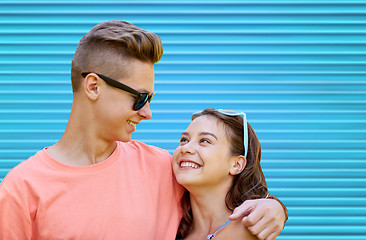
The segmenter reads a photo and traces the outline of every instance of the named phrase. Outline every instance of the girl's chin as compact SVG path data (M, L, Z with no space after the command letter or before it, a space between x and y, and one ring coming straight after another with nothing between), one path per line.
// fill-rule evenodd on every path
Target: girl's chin
M176 177L178 183L186 188L190 187L188 186L193 186L199 183L198 182L193 176L188 176L188 174L177 174Z

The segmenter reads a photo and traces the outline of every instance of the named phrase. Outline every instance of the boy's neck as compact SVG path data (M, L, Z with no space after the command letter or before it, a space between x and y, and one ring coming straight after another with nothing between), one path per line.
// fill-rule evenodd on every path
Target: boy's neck
M70 118L63 135L59 141L47 149L48 153L55 159L58 161L68 165L81 166L92 165L105 160L111 155L117 146L115 141L108 141L98 138L95 130L97 126L93 126L93 123L90 123L83 121L83 117L75 116L72 111Z

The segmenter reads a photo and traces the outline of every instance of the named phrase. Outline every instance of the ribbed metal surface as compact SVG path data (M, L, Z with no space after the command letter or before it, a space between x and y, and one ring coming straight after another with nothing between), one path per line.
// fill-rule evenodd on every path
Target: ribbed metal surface
M256 130L262 144L262 165L271 193L282 199L289 209L290 218L279 240L335 240L366 239L366 4L365 0L355 1L217 1L44 1L0 1L0 181L10 169L42 148L52 144L60 138L67 123L72 101L70 78L70 63L78 41L90 28L99 22L114 19L126 20L160 35L163 39L165 55L156 66L156 95L152 104L153 119L140 125L133 138L173 151L177 145L180 134L190 122L191 113L207 107L241 110L247 112L248 120Z

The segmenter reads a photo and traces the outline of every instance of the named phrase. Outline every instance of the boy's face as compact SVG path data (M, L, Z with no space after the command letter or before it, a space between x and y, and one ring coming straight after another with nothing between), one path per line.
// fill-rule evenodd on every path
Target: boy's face
M100 118L99 123L102 123L99 134L108 141L123 141L125 142L130 140L132 134L136 129L137 124L142 120L147 120L151 118L152 114L148 103L143 107L137 111L133 110L133 105L136 99L136 96L130 93L103 83L103 89L105 89L100 97L100 102L98 99L98 106L97 108L99 112L96 117ZM147 63L136 60L132 60L130 64L127 66L129 73L127 77L114 79L140 92L146 92L150 93L154 92L154 65L151 63Z

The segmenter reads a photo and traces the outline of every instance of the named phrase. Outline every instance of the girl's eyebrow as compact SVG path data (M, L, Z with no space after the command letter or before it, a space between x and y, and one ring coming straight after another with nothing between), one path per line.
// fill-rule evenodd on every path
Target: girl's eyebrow
M213 137L217 140L218 140L217 136L215 134L208 132L202 132L198 134L201 135L209 135ZM182 135L189 136L189 133L187 132L183 132Z
M209 135L213 137L217 140L218 140L217 136L215 134L208 132L202 132L198 135Z

